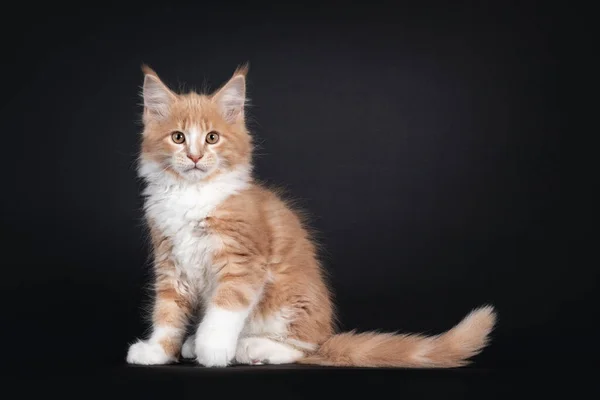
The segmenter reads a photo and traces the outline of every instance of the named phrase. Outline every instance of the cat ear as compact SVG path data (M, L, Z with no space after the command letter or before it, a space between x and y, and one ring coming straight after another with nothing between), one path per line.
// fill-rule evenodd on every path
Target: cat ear
M150 117L160 119L164 118L168 115L171 105L176 99L176 95L161 81L156 72L146 65L142 65L142 70L145 76L144 79L142 95L144 104L144 114Z
M225 120L230 123L234 123L240 118L244 118L244 108L246 101L246 76L248 69L248 65L246 64L236 70L231 79L220 89L213 95L213 101L217 103Z

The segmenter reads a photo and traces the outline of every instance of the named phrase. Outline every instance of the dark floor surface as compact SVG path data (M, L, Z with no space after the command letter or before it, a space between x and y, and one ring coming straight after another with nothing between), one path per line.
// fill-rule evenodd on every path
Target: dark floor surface
M177 365L145 367L125 365L88 371L75 368L63 371L36 369L40 372L5 380L9 388L14 385L11 398L38 398L57 395L61 398L104 399L121 398L132 399L196 399L253 398L294 399L374 397L396 399L428 398L444 399L453 398L464 399L468 398L487 399L536 398L552 394L571 399L595 398L599 388L594 381L595 371L582 371L544 367L534 368L490 369L471 367L441 370L334 368L293 365L273 366L236 366L223 369L208 369L187 363Z

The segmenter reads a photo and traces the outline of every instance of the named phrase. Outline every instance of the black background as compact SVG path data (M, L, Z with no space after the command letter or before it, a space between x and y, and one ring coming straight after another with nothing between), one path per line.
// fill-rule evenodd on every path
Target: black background
M495 304L500 318L491 346L476 358L473 371L555 366L565 357L596 365L592 296L598 285L595 265L578 263L571 251L574 233L564 229L561 132L564 124L559 74L562 64L558 54L567 10L547 3L501 2L492 6L481 3L432 2L356 5L342 2L325 5L202 3L180 8L173 5L89 3L84 7L38 6L36 17L23 10L4 13L2 37L4 60L0 118L3 132L1 218L3 238L2 317L3 361L11 372L82 370L122 366L129 343L146 332L142 308L147 305L148 251L143 240L140 188L134 169L140 130L141 63L150 64L166 83L177 89L215 88L228 79L238 64L249 61L250 126L258 141L256 172L260 179L286 188L313 217L312 226L318 229L343 329L439 333L457 322L475 306ZM201 369L179 367L178 371L201 374ZM135 369L142 383L146 369Z

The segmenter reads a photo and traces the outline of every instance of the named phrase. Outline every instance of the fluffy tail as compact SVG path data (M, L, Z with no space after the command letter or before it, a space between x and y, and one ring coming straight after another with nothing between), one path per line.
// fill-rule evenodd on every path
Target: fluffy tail
M420 334L398 334L369 332L365 333L342 333L333 336L323 343L315 353L298 360L298 363L328 366L381 367L424 368L447 368L464 366L470 363L468 359L480 353L488 343L490 334L494 327L496 320L496 315L492 306L485 306L474 310L459 323L451 329L439 335L433 336L424 336Z

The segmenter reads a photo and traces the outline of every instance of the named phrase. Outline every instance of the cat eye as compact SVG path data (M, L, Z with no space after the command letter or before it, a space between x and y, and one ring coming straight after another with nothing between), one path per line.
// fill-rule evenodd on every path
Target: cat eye
M171 136L172 140L177 144L181 144L185 142L185 136L182 132L176 131L178 132L173 132Z
M219 135L218 133L213 131L214 132L209 132L206 137L206 142L210 144L214 144L218 142L219 140Z

